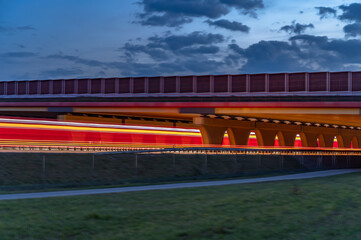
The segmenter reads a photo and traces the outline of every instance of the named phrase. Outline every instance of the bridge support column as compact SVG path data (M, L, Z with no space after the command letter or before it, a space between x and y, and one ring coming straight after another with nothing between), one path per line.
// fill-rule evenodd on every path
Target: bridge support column
M311 133L307 133L301 132L300 135L301 139L302 147L316 147L318 146L317 141L317 137L318 139L319 134Z
M342 129L339 131L339 135L337 135L338 145L339 147L344 148L350 148L352 143L353 148L359 148L360 146L359 144L361 140L361 137L360 130Z
M285 131L281 131L277 133L279 144L279 146L292 146L292 148L295 144L295 141L297 133L298 132Z
M199 128L201 132L204 145L205 144L215 144L220 145L222 144L225 131L228 129L229 133L230 143L233 145L247 145L248 141L249 131L254 128L254 122L249 122L236 120L214 119L202 117L194 117L193 120L193 124Z
M360 140L357 136L355 136L352 138L352 142L353 148L359 148L360 146L360 142L361 138Z
M232 127L233 128L228 128L227 131L229 137L230 145L248 145L249 136L251 129L244 128L240 128Z
M353 136L349 135L342 135L344 134L337 136L338 146L342 148L349 148L351 147L351 143L353 139Z
M255 132L257 139L258 146L274 146L275 138L278 131L277 130L259 129L255 129Z
M324 128L312 126L304 126L300 134L302 145L304 147L316 147L318 146L317 141L318 138L319 142L319 146L322 147L331 147L333 146L334 136L338 136L338 129L334 128Z
M335 136L331 134L332 135L328 134L323 134L319 136L319 143L320 147L333 147L334 138Z
M295 138L298 132L300 132L300 128L299 126L291 125L283 125L275 123L266 123L258 122L256 125L255 133L256 133L258 145L261 146L274 146L276 135L278 136L279 144L281 146L294 146Z
M207 126L203 125L205 126L200 126L199 128L202 136L203 144L222 145L224 136L226 129L225 127L221 127Z

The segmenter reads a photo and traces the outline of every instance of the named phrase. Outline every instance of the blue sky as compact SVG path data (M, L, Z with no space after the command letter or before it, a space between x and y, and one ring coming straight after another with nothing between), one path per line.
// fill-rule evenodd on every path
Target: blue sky
M0 0L0 80L11 80L135 76L227 74L273 72L318 71L357 71L361 69L361 4L355 1L329 1L244 0L69 0Z

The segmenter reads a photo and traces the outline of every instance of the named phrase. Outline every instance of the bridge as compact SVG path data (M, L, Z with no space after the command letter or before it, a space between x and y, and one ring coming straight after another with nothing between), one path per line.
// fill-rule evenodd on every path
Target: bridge
M0 81L0 115L59 119L71 121L88 121L148 125L200 128L203 144L222 145L223 136L227 131L231 145L246 145L251 131L255 132L259 146L273 146L276 135L280 146L294 146L295 138L298 133L304 147L332 147L335 137L340 147L361 147L361 72L305 72L301 73L289 73L222 75L118 78L68 79L15 81Z

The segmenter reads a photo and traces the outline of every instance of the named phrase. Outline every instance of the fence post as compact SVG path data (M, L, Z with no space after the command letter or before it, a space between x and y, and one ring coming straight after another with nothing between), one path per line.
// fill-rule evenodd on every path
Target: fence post
M172 156L172 163L173 177L177 176L176 175L176 171L175 158L175 154L173 151Z
M42 183L44 186L45 182L45 175L46 165L46 161L45 154L43 154L42 163L42 168L41 173Z
M91 181L94 181L94 174L95 160L95 153L92 154L91 170L90 175L91 173Z
M234 170L233 174L236 174L238 171L238 165L237 158L237 154L234 154L234 159L233 157L234 165Z
M335 168L336 166L336 159L334 153L332 156L332 168Z
M136 178L137 177L138 167L138 154L135 153L134 166L135 167L134 172L134 177Z
M207 174L207 167L208 155L206 151L204 161L203 174Z

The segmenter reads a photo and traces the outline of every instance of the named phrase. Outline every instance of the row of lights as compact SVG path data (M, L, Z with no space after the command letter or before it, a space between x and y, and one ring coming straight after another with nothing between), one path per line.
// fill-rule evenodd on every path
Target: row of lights
M360 131L361 127L347 126L343 125L341 126L334 124L315 123L307 122L294 121L284 120L268 119L264 118L260 119L251 117L245 117L235 116L221 115L209 114L205 116L211 118L220 118L228 120L232 120L249 121L255 122L259 121L280 124L278 123L285 124L305 125L308 126L325 127L329 127L347 129L356 129Z

